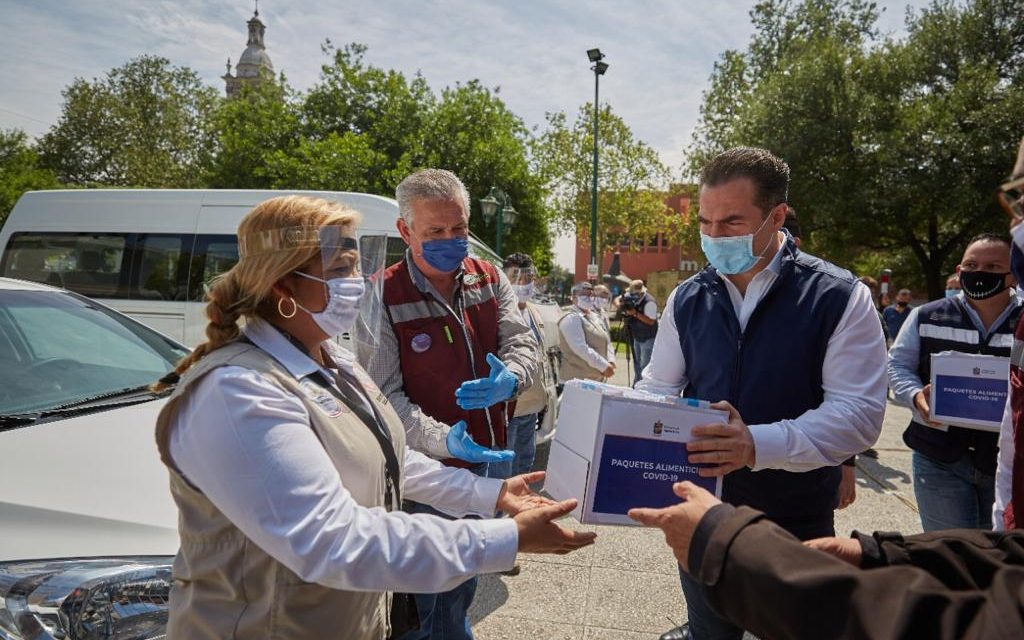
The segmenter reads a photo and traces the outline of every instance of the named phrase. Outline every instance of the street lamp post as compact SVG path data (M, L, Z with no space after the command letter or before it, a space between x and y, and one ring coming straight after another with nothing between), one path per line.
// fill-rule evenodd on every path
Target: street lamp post
M497 221L496 238L495 250L502 259L502 238L506 225L510 227L514 224L518 213L512 205L510 197L500 188L492 186L488 195L480 200L481 209L485 222L489 224L491 219L496 217Z
M602 61L605 56L598 48L587 50L588 59L595 64L590 68L594 71L595 79L594 122L593 139L594 143L593 154L593 176L591 206L590 266L588 270L588 279L596 279L598 270L597 255L597 199L598 177L598 144L599 104L598 99L599 77L607 71L609 65Z

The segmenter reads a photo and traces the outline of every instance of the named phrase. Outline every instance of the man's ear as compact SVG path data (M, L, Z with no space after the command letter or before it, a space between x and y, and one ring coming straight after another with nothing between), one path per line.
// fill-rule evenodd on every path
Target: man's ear
M411 246L410 237L411 239L411 230L409 226L403 218L399 217L396 223L396 227L400 235L407 246Z

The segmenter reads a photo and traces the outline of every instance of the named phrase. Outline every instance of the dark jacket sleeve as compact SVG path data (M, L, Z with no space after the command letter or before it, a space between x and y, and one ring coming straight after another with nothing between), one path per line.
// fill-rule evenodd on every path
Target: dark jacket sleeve
M695 532L689 558L692 573L707 587L709 603L725 617L762 638L941 639L1024 638L1024 531L994 532L975 530L957 530L906 537L890 534L858 536L865 548L865 568L856 568L829 555L803 546L798 540L751 508L720 505L709 512L710 531L703 520Z

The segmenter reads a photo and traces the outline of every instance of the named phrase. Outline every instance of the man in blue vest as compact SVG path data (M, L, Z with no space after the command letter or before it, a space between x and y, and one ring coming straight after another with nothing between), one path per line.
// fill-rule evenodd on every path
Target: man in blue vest
M903 435L904 442L913 450L914 489L924 532L956 528L991 528L997 460L998 433L944 425L930 420L930 358L932 354L947 351L982 354L1009 358L1022 303L1013 286L1015 280L1010 271L1010 239L987 232L970 240L957 269L961 290L957 296L933 301L912 310L889 353L889 381L896 399L914 410L913 418Z
M677 287L667 299L653 353L638 389L716 401L716 407L729 411L728 424L698 426L688 447L691 461L703 463L702 476L723 476L723 501L757 509L802 540L834 535L833 515L841 473L838 464L873 445L879 435L886 403L885 344L869 290L848 272L799 250L790 235L782 230L788 206L789 166L764 149L741 147L729 150L714 158L701 172L699 197L701 241L709 266ZM741 639L743 632L709 608L702 585L680 570L690 623L661 635L663 640Z

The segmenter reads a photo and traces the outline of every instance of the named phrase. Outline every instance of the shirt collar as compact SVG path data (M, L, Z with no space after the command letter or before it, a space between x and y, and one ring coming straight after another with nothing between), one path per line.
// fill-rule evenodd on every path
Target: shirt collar
M333 379L333 374L327 369L321 366L296 346L269 322L260 318L254 318L246 322L243 332L248 339L279 362L293 376L298 380L319 372L327 376L328 380ZM355 357L352 353L333 340L328 340L322 345L335 363L347 373L353 374Z

